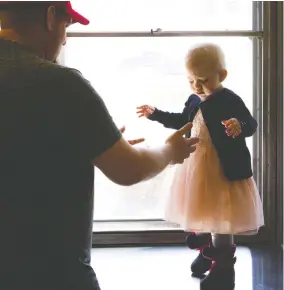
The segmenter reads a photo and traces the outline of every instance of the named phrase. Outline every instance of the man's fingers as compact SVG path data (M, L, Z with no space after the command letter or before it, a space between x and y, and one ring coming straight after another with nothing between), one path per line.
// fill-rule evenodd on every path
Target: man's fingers
M196 146L190 146L190 151L191 153L195 152L196 148Z
M188 146L192 146L198 143L199 142L199 138L195 137L190 138L186 139L186 142Z
M120 132L123 133L124 133L126 129L125 126L123 126L120 128Z
M130 145L133 145L138 144L144 142L145 140L145 138L137 138L139 139L129 140L128 141Z
M192 126L193 126L191 122L189 123L188 123L180 129L176 132L178 132L182 135L184 135L188 133L189 133L192 128Z

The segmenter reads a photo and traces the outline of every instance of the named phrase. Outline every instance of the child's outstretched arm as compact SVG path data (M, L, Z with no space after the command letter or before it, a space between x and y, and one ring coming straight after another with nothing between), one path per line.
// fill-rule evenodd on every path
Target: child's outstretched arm
M182 112L183 113L173 113L165 111L160 110L156 108L152 115L151 114L148 118L149 120L156 121L164 125L164 127L178 130L179 129L183 127L188 121L188 118L189 114L187 106L185 106Z
M149 119L149 120L156 121L164 125L164 127L178 130L179 129L183 127L189 120L189 110L191 98L189 98L187 102L185 104L182 113L172 113L163 111L151 106L147 105L145 105L137 107L137 114L141 117L145 117Z
M235 113L235 117L227 121L227 122L223 124L229 129L228 132L230 132L230 124L233 128L235 125L235 129L239 129L239 133L235 137L239 135L246 138L251 136L255 133L258 126L257 122L253 117L241 98L237 96L235 96L231 105ZM232 131L233 134L229 134L229 135L234 136L234 131L233 133Z

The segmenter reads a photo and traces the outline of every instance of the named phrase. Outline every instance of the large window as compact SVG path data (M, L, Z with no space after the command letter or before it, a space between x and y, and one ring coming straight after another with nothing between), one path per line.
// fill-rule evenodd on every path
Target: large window
M227 59L228 77L224 85L233 90L243 98L251 112L253 108L252 49L252 39L238 37L208 38L204 39L188 37L174 38L170 37L156 38L128 37L110 38L75 38L69 38L65 53L65 60L67 64L82 71L95 87L106 103L116 123L120 126L125 124L127 129L125 135L130 138L145 137L147 141L142 146L150 146L162 143L171 132L160 124L144 119L139 119L136 114L136 105L149 104L164 110L181 112L190 92L184 64L184 58L188 49L191 45L201 41L213 42L218 44L223 48ZM116 185L110 181L98 170L95 174L95 208L94 213L95 219L111 220L130 219L159 219L163 217L163 203L167 195L172 173L174 168L170 168L152 180L130 187L124 187ZM248 139L249 147L252 153L252 140Z
M185 54L191 46L201 42L212 42L220 45L225 53L228 72L228 76L224 84L241 96L249 109L259 121L259 132L247 141L253 160L254 170L261 189L260 179L262 136L262 126L261 121L262 113L262 54L263 48L262 3L257 1L215 0L192 1L184 0L169 1L131 0L75 0L72 5L91 19L90 26L72 25L68 31L68 40L60 59L65 65L79 69L101 95L118 126L126 125L125 136L130 138L145 137L147 142L137 146L152 146L163 142L171 132L160 124L136 117L136 105L149 104L168 111L180 112L190 93L184 63ZM114 222L139 221L162 221L164 204L174 168L170 167L161 174L152 180L130 187L124 187L112 184L98 169L95 174L95 197L94 218L96 222L104 223L103 230L114 229L106 225ZM102 228L94 226L94 230L98 231ZM159 227L167 225L159 223Z

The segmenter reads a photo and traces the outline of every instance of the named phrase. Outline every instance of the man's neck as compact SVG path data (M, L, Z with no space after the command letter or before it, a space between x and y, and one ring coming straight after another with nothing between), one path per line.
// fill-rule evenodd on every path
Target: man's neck
M29 48L29 50L41 58L45 58L45 54L43 50L37 45L35 44L33 39L30 38L32 37L26 37L24 38L20 37L16 31L12 29L2 29L4 30L0 30L0 38L4 38L4 39L12 41Z

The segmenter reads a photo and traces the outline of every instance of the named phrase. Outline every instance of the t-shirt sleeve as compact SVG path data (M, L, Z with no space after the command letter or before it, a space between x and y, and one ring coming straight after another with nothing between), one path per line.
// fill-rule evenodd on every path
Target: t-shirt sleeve
M68 113L69 128L68 134L77 146L81 158L93 159L101 155L105 151L113 146L121 137L121 133L115 124L103 100L88 81L81 75L81 73L75 70L70 70L65 79L61 85L65 85L66 106Z

